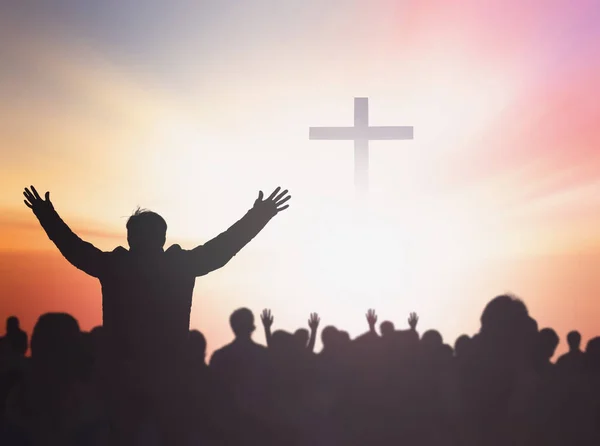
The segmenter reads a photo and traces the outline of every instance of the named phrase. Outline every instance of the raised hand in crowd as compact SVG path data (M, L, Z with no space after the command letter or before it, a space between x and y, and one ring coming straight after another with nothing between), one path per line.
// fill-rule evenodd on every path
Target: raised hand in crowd
M271 327L275 318L273 316L270 309L264 309L260 317L261 317L261 321L263 325L265 333L265 337L267 345L267 346L270 345L271 337Z
M316 341L317 335L317 330L320 323L320 319L317 313L311 313L309 318L308 323L310 330L310 338L306 349L310 352L313 352Z
M418 316L415 312L411 312L409 316L408 321L409 326L411 330L415 331L419 320Z
M317 313L311 313L308 322L309 327L311 330L312 331L316 331L318 327L320 322L320 318L319 318Z
M369 309L366 315L366 318L369 326L369 330L372 332L376 332L375 327L375 326L377 322L377 316L374 309Z

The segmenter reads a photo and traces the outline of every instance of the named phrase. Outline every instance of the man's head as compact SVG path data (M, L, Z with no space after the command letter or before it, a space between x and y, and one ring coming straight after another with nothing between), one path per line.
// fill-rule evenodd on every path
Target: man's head
M128 220L126 224L128 243L131 250L140 251L154 251L163 249L166 239L167 223L158 213L143 209L137 209L134 213Z
M421 345L428 349L432 350L441 348L444 344L442 335L436 330L426 330L423 334L421 338Z
M8 333L16 331L19 331L20 327L19 319L15 316L11 316L7 318L6 323L6 332Z
M294 338L299 346L305 348L308 344L310 337L309 331L308 330L304 328L299 328L301 329L296 330L294 334Z
M580 350L581 338L581 334L577 331L570 331L567 336L567 341L571 352L572 351L576 351Z
M32 358L50 364L55 363L55 365L66 364L65 360L70 363L80 357L82 345L81 340L82 336L78 322L74 317L66 313L46 313L40 316L33 330L31 341L31 350Z
M513 295L505 294L492 299L486 306L481 316L480 340L488 346L486 350L492 349L498 357L500 353L524 360L528 357L538 341L538 329L536 321L529 316L528 309L522 301Z
M253 313L249 309L245 308L240 308L232 313L230 317L230 325L235 335L236 339L239 338L243 339L246 338L250 338L252 333L255 329Z
M333 347L337 344L339 344L338 340L340 336L338 329L332 326L326 326L321 333L321 338L324 349L329 349Z
M549 328L544 328L539 331L538 338L537 352L539 356L539 358L545 361L550 361L559 343L559 337L553 329Z
M189 333L189 339L191 351L193 356L202 358L203 360L206 356L207 342L205 337L200 331L196 330L191 330Z
M454 352L455 356L462 359L468 355L472 346L472 339L468 335L464 334L456 339L454 347Z
M391 336L395 333L395 328L394 324L390 321L385 321L380 324L380 331L382 336L385 337Z

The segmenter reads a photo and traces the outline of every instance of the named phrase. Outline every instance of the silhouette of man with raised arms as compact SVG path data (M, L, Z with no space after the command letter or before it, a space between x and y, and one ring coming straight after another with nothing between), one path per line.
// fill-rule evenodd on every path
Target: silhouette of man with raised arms
M24 191L25 203L35 214L48 236L71 264L100 281L102 288L103 323L105 332L106 359L112 369L118 364L135 364L133 373L144 375L132 377L132 381L143 387L143 380L148 374L180 363L187 353L192 295L196 277L200 277L224 266L248 243L259 233L274 216L288 207L289 192L278 187L266 200L261 190L252 208L226 231L206 243L191 250L182 249L178 244L165 249L167 224L159 214L139 209L127 221L128 250L120 246L111 252L104 252L78 237L59 216L50 200L49 191L43 200L33 186ZM169 370L163 370L162 377L169 376ZM112 377L122 374L114 370ZM144 388L154 388L150 383Z

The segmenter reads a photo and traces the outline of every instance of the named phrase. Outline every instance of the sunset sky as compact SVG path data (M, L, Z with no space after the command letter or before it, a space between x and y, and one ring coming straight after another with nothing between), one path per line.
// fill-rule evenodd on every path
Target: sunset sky
M49 190L56 209L77 234L104 250L125 244L125 220L138 205L159 212L169 223L168 242L191 248L224 231L251 207L258 191L283 185L294 195L289 210L279 216L224 269L197 280L191 325L207 334L210 352L231 339L227 316L236 308L273 309L276 329L305 327L310 311L320 313L322 326L334 324L356 335L367 329L364 315L368 307L405 329L409 311L420 313L420 330L436 327L451 345L458 334L477 332L484 303L507 290L522 297L541 327L553 326L562 340L570 329L579 328L585 341L600 332L600 85L600 4L595 0L416 0L204 0L200 1L114 0L1 1L0 7L0 320L17 313L28 332L43 311L69 311L86 331L101 322L100 285L62 259L21 199L23 187L34 184L40 192ZM371 142L371 191L367 210L358 211L354 198L352 142L308 141L308 127L352 125L354 97L369 97L371 125L414 125L414 141ZM265 339L258 321L257 341Z

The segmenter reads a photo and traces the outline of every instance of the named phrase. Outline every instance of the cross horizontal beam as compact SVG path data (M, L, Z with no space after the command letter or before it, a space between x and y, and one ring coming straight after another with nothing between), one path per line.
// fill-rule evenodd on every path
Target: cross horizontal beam
M413 127L405 126L371 126L366 128L348 127L311 127L309 130L309 139L312 140L401 140L408 140L413 139Z

